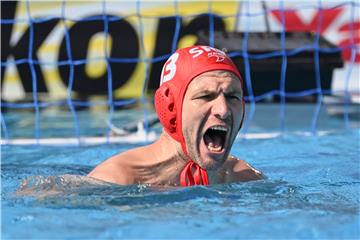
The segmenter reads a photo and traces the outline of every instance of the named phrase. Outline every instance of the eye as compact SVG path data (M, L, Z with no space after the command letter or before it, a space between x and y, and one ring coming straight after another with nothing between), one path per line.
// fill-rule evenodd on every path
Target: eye
M215 95L210 93L206 93L204 94L200 94L193 99L195 99L208 101L212 100L215 96Z
M208 100L212 99L212 95L208 94L206 95L202 95L198 97L199 99Z
M241 101L242 100L242 96L239 94L231 94L227 96L228 99L233 100Z

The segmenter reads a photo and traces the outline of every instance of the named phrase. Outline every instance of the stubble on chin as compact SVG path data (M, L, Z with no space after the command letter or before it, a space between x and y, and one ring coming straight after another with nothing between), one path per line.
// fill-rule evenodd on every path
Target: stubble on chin
M184 133L184 137L185 143L187 149L186 149L190 158L196 163L200 165L201 163L200 155L199 157L198 154L195 153L199 151L197 149L196 138L194 143L193 141L192 143L190 136L188 134Z

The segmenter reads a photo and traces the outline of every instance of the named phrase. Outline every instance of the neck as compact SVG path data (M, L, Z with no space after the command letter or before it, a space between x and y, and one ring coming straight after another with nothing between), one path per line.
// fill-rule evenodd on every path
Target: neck
M156 177L156 182L159 184L180 186L179 177L182 171L190 159L185 155L182 149L180 144L166 133L163 133L158 140L151 145L151 151L154 155L154 161L152 165L153 170Z
M158 149L161 151L157 153L163 157L169 157L176 158L176 160L184 163L185 165L188 160L188 158L182 149L181 144L175 140L165 132L163 132L157 142L157 143L161 144L160 145Z
M202 185L207 185L209 184L207 172L194 162L185 154L181 144L174 140L167 134L163 133L159 140L155 144L155 155L157 160L159 160L162 166L158 171L158 181L163 182L164 180L166 185L179 185L183 186Z

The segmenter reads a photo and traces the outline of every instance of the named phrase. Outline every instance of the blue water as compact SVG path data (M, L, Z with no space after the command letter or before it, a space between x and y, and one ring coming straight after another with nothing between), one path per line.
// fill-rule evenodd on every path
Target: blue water
M265 173L268 179L252 182L182 188L169 188L141 185L121 186L94 181L84 177L93 167L112 155L139 145L121 144L75 147L19 146L2 146L1 156L2 198L2 239L27 238L74 238L176 238L269 239L288 238L311 239L360 239L360 132L357 127L346 130L342 129L325 135L306 136L288 132L277 138L263 139L237 139L231 152Z

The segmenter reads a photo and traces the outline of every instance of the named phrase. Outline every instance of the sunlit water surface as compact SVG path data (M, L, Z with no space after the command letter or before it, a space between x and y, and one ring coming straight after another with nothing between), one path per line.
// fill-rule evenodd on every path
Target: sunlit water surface
M9 238L153 238L220 238L233 239L266 238L351 238L360 239L359 216L360 193L359 148L360 133L357 129L339 131L321 136L306 136L293 133L286 133L279 137L267 139L237 139L231 151L235 154L266 174L267 179L251 182L181 188L170 188L142 185L120 186L97 181L84 177L93 167L112 155L140 145L120 144L74 147L22 146L2 146L1 157L2 197L2 238Z

